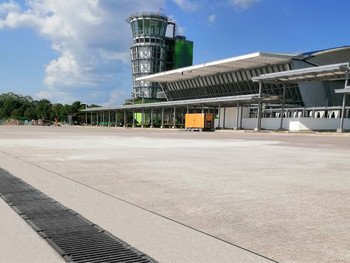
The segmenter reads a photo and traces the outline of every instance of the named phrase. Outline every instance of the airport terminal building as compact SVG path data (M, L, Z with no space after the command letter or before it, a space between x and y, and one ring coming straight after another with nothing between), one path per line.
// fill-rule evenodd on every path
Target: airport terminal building
M86 123L116 125L121 122L123 126L160 127L183 127L185 113L211 112L216 116L215 123L215 129L267 129L276 130L280 129L296 131L301 130L341 130L350 129L349 108L346 99L348 92L347 78L349 74L350 46L339 47L299 54L288 54L264 52L258 52L192 66L192 49L184 49L181 55L174 53L174 47L180 43L175 40L182 40L182 47L187 46L193 47L193 43L175 36L167 39L164 34L166 24L171 25L166 16L145 14L141 15L133 15L129 18L134 38L134 43L131 48L131 58L134 84L133 93L133 102L129 99L127 104L113 107L91 108L86 110ZM152 48L152 42L162 44L161 39L173 42L171 52L166 56L164 61L159 61L159 54L152 52L148 52L148 57L143 59L139 56L135 58L134 53L144 49ZM147 39L139 32L144 32L144 26L150 27L147 32L163 33L146 43L139 39ZM158 99L163 97L163 101L149 101L150 103L134 103L136 98L140 98L140 94L144 97ZM155 70L135 71L136 65L149 69L156 69L151 65L159 65L164 65ZM186 57L186 51L190 59L179 63ZM137 114L142 117L138 121L134 119ZM159 29L152 29L152 25L159 26ZM152 59L153 54L158 57Z

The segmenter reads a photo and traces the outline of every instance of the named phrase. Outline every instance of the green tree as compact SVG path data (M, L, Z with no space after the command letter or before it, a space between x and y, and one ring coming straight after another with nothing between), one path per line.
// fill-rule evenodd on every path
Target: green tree
M80 101L77 101L73 102L71 109L71 112L69 113L74 113L79 111L81 106L81 102ZM82 105L85 107L85 104Z
M20 108L23 104L19 98L19 96L13 93L8 93L6 94L2 94L2 104L0 112L0 117L5 118L7 118L11 116L13 111L16 109Z
M52 105L51 110L50 116L51 120L54 120L55 118L59 121L63 121L64 119L63 109L64 107L62 104L58 103Z
M56 118L60 121L67 121L70 114L76 113L88 107L100 107L97 105L93 104L89 106L84 103L83 104L79 101L75 101L71 106L67 104L63 105L60 103L51 104L50 100L44 99L38 101L29 96L24 96L10 92L6 93L0 94L0 118L8 118L25 119L30 120L40 118L46 118L52 121Z
M65 104L63 107L62 112L62 121L68 121L68 115L71 114L72 110L72 106L70 105Z
M22 119L24 114L24 112L22 108L16 108L18 109L14 109L11 113L11 118L16 119Z
M37 117L35 107L31 106L27 108L24 112L24 118L28 120L32 120L37 119Z
M46 118L46 119L50 118L51 107L51 103L50 101L46 99L43 99L39 101L36 108L36 114L38 118Z

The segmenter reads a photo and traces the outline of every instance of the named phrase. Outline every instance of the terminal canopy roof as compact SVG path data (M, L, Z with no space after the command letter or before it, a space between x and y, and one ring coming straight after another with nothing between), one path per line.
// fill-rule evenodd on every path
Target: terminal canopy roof
M140 81L161 82L172 82L191 79L206 76L239 70L261 67L268 65L275 64L288 63L292 58L296 56L295 54L268 53L262 52L257 52L255 53L249 54L235 57L211 62L187 67L154 74L137 78L136 80Z
M237 106L238 102L241 105L245 105L254 103L258 103L260 99L258 94L249 94L251 95L233 96L214 98L196 99L190 100L174 101L158 102L154 103L136 104L115 106L107 107L89 108L81 110L83 112L95 112L125 110L129 111L136 110L136 111L143 109L158 109L163 108L167 109L176 107L179 108L186 108L186 106L197 107L205 106L206 107L218 107L218 105L225 107L232 107ZM277 96L265 96L262 101L269 102L276 102L280 100Z
M337 64L333 64L329 65L306 68L293 70L274 73L260 75L260 76L252 78L253 82L272 83L296 83L312 81L334 80L345 79L346 77L346 72L349 71L349 63L339 63Z

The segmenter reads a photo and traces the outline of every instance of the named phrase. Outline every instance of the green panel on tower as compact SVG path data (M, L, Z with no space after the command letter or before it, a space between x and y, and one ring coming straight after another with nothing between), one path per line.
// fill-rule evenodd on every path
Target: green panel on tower
M175 39L174 54L174 69L175 69L193 65L193 43L194 42L185 40Z

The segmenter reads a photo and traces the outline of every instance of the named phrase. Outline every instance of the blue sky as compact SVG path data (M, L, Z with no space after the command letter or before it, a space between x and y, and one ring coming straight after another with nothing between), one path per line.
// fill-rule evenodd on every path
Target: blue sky
M177 22L178 34L184 34L190 40L194 41L194 64L206 62L260 51L288 53L299 53L341 46L350 45L350 36L347 31L348 15L350 8L350 1L340 0L172 0L7 0L0 0L0 93L12 92L31 96L36 99L47 98L52 102L71 103L77 100L83 102L105 105L118 105L123 103L125 98L129 98L132 88L129 47L132 42L131 31L125 20L131 13L146 11L158 12L161 7L162 13L168 15Z

